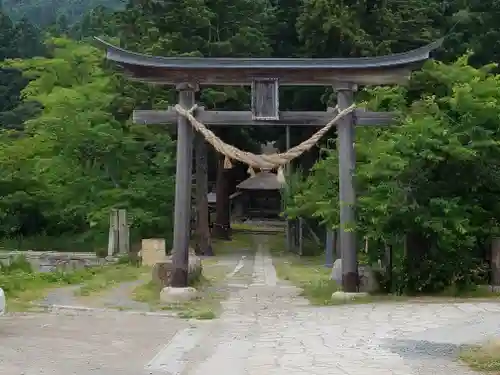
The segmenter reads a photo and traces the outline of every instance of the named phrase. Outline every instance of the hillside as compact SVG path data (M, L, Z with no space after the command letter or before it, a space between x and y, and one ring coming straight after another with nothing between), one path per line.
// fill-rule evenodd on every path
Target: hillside
M45 26L54 22L62 16L65 17L68 24L72 24L80 19L86 12L99 6L103 6L112 9L119 9L125 6L127 0L2 0L0 4L3 3L3 10L15 21L25 17L29 19L34 24L40 26Z

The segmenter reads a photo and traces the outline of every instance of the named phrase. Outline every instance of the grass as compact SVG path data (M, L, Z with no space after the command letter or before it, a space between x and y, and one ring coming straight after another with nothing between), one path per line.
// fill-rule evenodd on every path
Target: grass
M289 281L294 285L302 289L301 295L308 299L311 304L320 306L358 303L395 302L409 301L427 303L461 302L470 301L471 299L480 300L489 300L500 297L500 293L492 291L485 287L477 287L472 290L460 293L452 288L450 288L436 295L422 296L414 297L402 295L384 294L375 294L349 300L332 300L331 296L336 291L340 290L339 285L334 281L330 279L331 269L324 266L324 256L312 257L303 256L301 257L283 251L283 240L282 236L277 235L270 238L269 243L270 249L273 254L273 261L279 278L283 280Z
M111 280L111 277L121 277L117 274L125 273L128 277L133 273L137 272L136 267L126 264L101 266L89 268L68 272L59 271L55 272L45 273L36 272L32 270L30 264L22 257L18 257L8 266L2 266L0 270L0 286L4 289L7 299L7 304L8 310L13 312L33 310L38 308L32 303L34 302L43 299L50 290L61 287L73 285L95 285L93 280Z
M236 252L240 252L246 249L250 250L253 246L253 235L246 233L233 233L231 240L213 239L212 244L214 250L215 256L230 254Z
M324 266L324 257L301 257L287 254L273 257L273 262L276 268L277 274L280 279L289 281L294 285L302 289L301 295L308 299L312 305L319 305L323 306L328 305L350 304L354 303L359 304L389 302L401 302L408 301L426 303L443 303L447 302L456 303L474 300L489 300L500 297L500 293L492 291L485 287L478 287L472 290L458 294L456 290L450 289L446 290L439 294L413 297L404 295L382 294L374 294L353 299L347 300L336 300L331 298L332 294L340 289L339 285L334 281L330 279L331 269Z
M300 257L291 255L283 256L273 258L274 264L279 278L283 280L289 281L294 285L302 289L301 295L305 297L314 305L325 305L334 304L330 296L339 289L337 283L330 279L331 270L323 265L321 261L318 257Z
M339 290L337 283L330 279L331 269L324 266L324 257L300 257L296 255L288 253L283 250L285 238L281 235L269 236L268 244L273 257L273 263L276 269L277 275L280 279L285 280L302 289L301 295L308 299L312 305L330 305L335 303L331 298L332 293Z
M252 234L248 233L233 233L230 240L225 240L217 238L212 238L212 246L214 253L216 257L211 259L216 259L217 256L224 255L229 255L236 252L241 253L242 250L248 249L252 248L253 241ZM193 239L190 243L191 248L195 248L197 243Z
M104 235L91 237L82 235L78 236L72 235L50 236L44 235L14 238L0 238L0 251L24 251L28 250L39 251L81 252L101 252L102 250L107 248L107 233Z
M137 280L150 272L150 267L138 267L127 264L118 264L118 265L106 267L99 273L93 277L83 282L80 288L75 291L75 295L80 296L89 296L109 289L123 282L132 281Z
M484 372L493 373L496 375L500 374L500 341L494 340L483 345L467 348L461 351L459 358L470 367L475 370Z
M224 280L228 271L226 266L218 264L207 264L203 260L203 275L199 282L194 286L198 291L197 298L188 302L172 304L164 304L159 300L160 288L152 282L136 287L132 293L132 298L137 301L149 304L150 308L157 311L166 310L175 312L179 317L189 319L213 319L217 317L221 308L220 302L226 298L227 292L224 287Z

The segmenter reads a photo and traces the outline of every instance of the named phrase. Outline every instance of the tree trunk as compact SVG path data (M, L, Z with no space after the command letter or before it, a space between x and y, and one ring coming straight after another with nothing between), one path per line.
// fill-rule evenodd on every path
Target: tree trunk
M491 250L490 262L491 266L491 285L497 286L500 285L500 238L496 237L492 239Z
M407 274L407 279L406 283L407 293L412 294L416 294L427 291L421 291L421 279L426 277L429 270L423 267L423 262L430 249L430 242L422 233L414 231L409 231L405 237L405 259L406 263L405 266Z
M196 199L197 211L196 246L196 253L207 256L212 256L214 255L211 244L209 222L208 201L207 197L208 191L208 158L207 145L202 135L196 132L195 146L196 164Z
M230 216L229 214L230 210L229 193L228 184L229 176L231 169L224 169L224 155L218 155L217 175L216 184L216 221L213 227L213 235L218 238L230 240Z

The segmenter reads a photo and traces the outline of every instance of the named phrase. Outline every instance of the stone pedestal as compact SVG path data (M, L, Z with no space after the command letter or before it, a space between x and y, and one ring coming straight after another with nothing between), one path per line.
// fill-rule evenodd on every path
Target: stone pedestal
M6 310L6 298L4 292L2 288L0 288L0 316L4 314Z
M160 301L167 304L187 302L196 298L197 294L197 290L195 288L189 287L184 288L164 287L160 293Z
M160 262L165 262L167 259L166 250L165 239L142 239L141 249L142 265L153 266Z
M173 269L173 265L171 257L166 257L162 260L157 262L153 265L152 272L152 281L161 288L169 287L170 285L171 277ZM202 266L201 259L195 254L193 249L190 249L188 268L188 280L189 286L197 282L201 276L202 272Z
M359 287L359 291L365 293L373 293L379 291L379 286L372 268L366 265L358 265ZM332 269L331 275L331 279L335 281L338 285L342 285L342 259L337 259L334 263Z
M367 293L362 292L358 293L352 293L340 291L337 291L332 294L331 298L336 301L347 302L365 298L369 297L369 294Z

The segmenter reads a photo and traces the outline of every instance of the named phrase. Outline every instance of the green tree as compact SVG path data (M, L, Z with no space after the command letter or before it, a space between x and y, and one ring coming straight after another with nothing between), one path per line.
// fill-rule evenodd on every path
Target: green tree
M82 39L95 36L112 35L117 35L116 14L109 9L102 6L99 6L86 13L80 21L73 25L69 33L72 38L78 39Z
M21 98L21 91L25 87L29 80L22 76L21 72L15 69L0 67L0 128L15 129L21 129L23 122L37 114L40 110L40 105L36 102L28 100L23 102ZM3 60L8 58L42 56L46 53L45 47L40 38L39 32L27 21L23 20L14 25L6 15L0 11L0 44L3 48L0 53L0 58Z
M16 53L8 57L30 58L36 56L45 56L47 53L40 30L35 28L25 17L15 24L13 31L13 42L16 47Z
M41 110L41 106L38 102L30 100L22 100L21 96L21 92L30 80L25 78L19 70L10 68L0 68L0 128L22 130L24 122L38 114Z
M5 14L0 7L0 61L10 57L15 56L16 50L14 32L14 26L10 18Z
M80 20L86 13L95 8L101 6L111 9L121 9L125 4L126 0L3 0L3 7L6 12L13 20L17 21L23 18L27 18L32 23L40 27L46 27L58 22L63 17L67 26L73 25Z
M380 109L398 109L403 113L400 125L386 129L359 129L356 143L357 159L356 181L359 196L357 205L358 231L371 239L375 245L371 255L373 261L379 257L384 243L394 245L397 267L395 286L398 292L416 293L441 291L451 285L459 289L468 288L482 272L481 255L486 239L496 234L500 228L498 222L500 207L494 198L500 191L498 137L497 117L500 113L499 93L500 76L488 74L492 67L477 69L467 65L467 58L462 58L450 65L430 61L422 71L415 74L409 89L374 89L367 105ZM338 157L332 150L326 159L319 162L295 199L295 208L291 208L291 212L320 217L331 226L338 226ZM418 100L407 100L418 95Z
M446 25L446 19L441 16L441 2L417 0L405 1L398 0L372 1L351 0L337 4L327 0L304 0L301 7L300 15L297 20L297 31L307 53L317 57L328 57L371 56L406 51L420 46L433 40L442 35L441 31Z
M114 77L102 68L102 52L88 45L60 38L49 41L53 57L10 61L10 65L23 71L28 77L33 78L24 91L26 98L41 102L45 108L40 116L27 122L27 135L18 139L5 138L2 155L6 165L2 165L1 180L9 181L11 175L19 169L19 163L23 163L23 175L17 179L26 182L26 176L35 181L40 196L32 198L38 202L51 202L38 208L39 216L43 217L45 225L37 230L55 234L70 232L98 236L106 233L109 210L113 207L127 208L132 217L133 227L138 235L148 236L171 232L171 217L167 214L170 210L173 194L172 143L165 131L151 132L147 128L132 126L118 122L110 111L110 105L114 96ZM15 206L12 202L18 191L15 185L9 184L16 190L9 192L0 192L0 197L9 198L9 205ZM28 155L17 155L25 148ZM19 221L22 216L12 214L18 218L10 221Z

